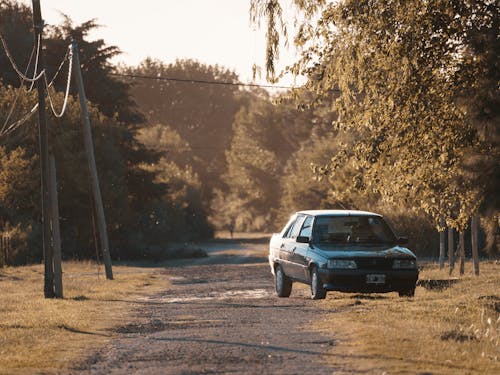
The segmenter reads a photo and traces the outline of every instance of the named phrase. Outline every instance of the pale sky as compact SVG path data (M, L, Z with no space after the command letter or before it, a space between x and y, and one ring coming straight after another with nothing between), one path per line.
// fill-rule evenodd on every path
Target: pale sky
M250 24L249 10L250 0L142 0L138 1L110 0L40 0L42 16L46 24L57 24L63 21L59 11L70 16L75 22L80 23L94 18L103 26L90 35L90 39L103 38L108 45L117 45L124 53L115 59L115 63L123 62L128 65L136 65L147 57L156 58L170 64L177 59L193 59L203 63L213 65L218 64L235 71L239 75L241 82L252 82L252 65L255 63L264 69L265 43L264 31ZM280 66L287 66L295 57L295 53L283 48L280 57ZM293 85L293 78L281 80L280 85ZM255 80L259 83L266 83L264 70L261 78ZM31 6L31 1L25 0L26 5Z

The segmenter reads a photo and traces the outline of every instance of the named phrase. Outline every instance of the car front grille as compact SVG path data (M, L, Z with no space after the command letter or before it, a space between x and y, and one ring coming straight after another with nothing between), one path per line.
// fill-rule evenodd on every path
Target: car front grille
M357 265L358 269L383 270L387 270L392 269L393 263L393 259L381 258L358 258L355 260Z

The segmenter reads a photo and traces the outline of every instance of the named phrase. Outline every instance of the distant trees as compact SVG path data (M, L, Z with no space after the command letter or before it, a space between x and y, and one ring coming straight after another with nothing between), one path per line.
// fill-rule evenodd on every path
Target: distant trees
M276 217L282 218L279 209L284 187L283 180L287 163L291 156L298 151L302 142L309 139L314 123L311 112L297 110L294 104L286 100L274 104L267 93L258 90L249 93L233 124L233 135L230 147L226 152L227 171L223 176L224 188L219 190L213 204L216 223L220 226L227 225L234 220L237 229L250 231L277 229ZM305 178L305 174L294 175L297 180Z
M220 66L208 66L189 59L169 64L148 58L137 67L114 67L109 60L120 51L101 40L88 41L89 32L97 26L95 19L76 26L67 16L61 25L47 26L45 38L47 69L52 78L73 37L78 42L90 107L96 154L114 257L147 255L149 249L171 241L188 241L212 236L212 224L221 229L234 222L237 230L274 230L295 210L310 208L358 208L382 212L415 240L412 246L420 254L432 255L436 244L429 232L446 224L463 232L471 216L480 213L483 228L488 228L490 249L498 246L499 176L498 9L489 1L384 2L307 0L295 1L301 20L294 42L303 48L303 56L289 71L309 77L307 84L277 99L261 89L247 90L239 86L237 74ZM0 141L0 226L8 220L28 261L40 256L38 148L36 120L32 119ZM63 250L66 256L92 257L92 217L86 164L81 137L78 105L71 95L65 116L59 120L49 114L51 149L57 159ZM31 9L10 0L0 0L0 29L20 67L27 66L33 46ZM36 101L34 93L26 92L0 49L0 127L5 121L13 102L18 98L12 121L29 111ZM252 0L255 17L269 17L268 56L271 65L278 49L280 0ZM62 104L61 90L65 87L65 74L60 74L54 83L56 107ZM33 74L33 63L27 73Z
M192 169L200 178L202 198L208 208L215 188L221 188L221 176L226 168L224 153L229 147L232 136L232 125L234 118L240 107L240 96L243 95L237 85L230 85L238 81L236 74L222 67L205 65L192 60L181 60L171 64L147 58L139 66L123 68L122 73L145 78L127 79L132 85L130 93L146 119L145 127L151 126L168 128L176 133L183 143L181 148L172 147L166 148L167 138L158 141L167 158L173 157L182 165L190 165ZM156 148L151 139L148 146ZM150 77L158 77L157 81Z
M498 80L498 8L491 1L474 1L454 2L397 1L393 2L347 0L338 2L310 1L294 2L300 14L301 22L294 42L303 48L302 58L290 70L308 76L307 90L313 93L312 103L329 102L340 118L333 124L341 131L357 133L357 142L334 151L332 160L315 172L335 177L343 165L353 165L353 186L363 194L376 193L388 206L404 204L428 215L436 227L440 229L440 219L445 218L447 224L462 231L481 206L483 214L489 210L498 218L498 198L492 198L489 192L499 190L498 108L499 91L493 87ZM274 27L268 34L268 45L278 48L273 42L277 37L281 4L274 0L254 0L254 16L265 16ZM331 90L339 90L339 97L331 101ZM463 97L473 97L473 101L463 101ZM488 182L479 178L486 175L490 177ZM471 172L470 164L474 164L476 173ZM483 128L491 129L487 137ZM274 67L269 59L269 72ZM267 55L274 58L276 50Z
M95 150L113 257L139 257L147 253L149 247L163 246L172 241L204 238L211 236L211 230L196 194L200 187L195 177L182 175L180 168L169 164L169 169L150 168L163 162L157 152L144 146L137 138L138 123L144 119L133 102L128 84L112 75L115 69L108 60L119 52L118 47L108 46L102 40L87 41L88 32L97 26L94 20L75 26L67 16L63 25L47 28L45 38L48 79L52 78L66 52L71 38L78 41L88 97L92 102L89 106L94 139ZM17 250L15 262L35 261L41 257L39 177L38 172L38 137L36 115L22 126L0 139L0 231L6 223L18 233L15 243ZM47 110L49 128L50 152L56 156L63 251L63 256L78 258L95 256L92 218L91 199L86 157L84 153L79 105L71 95L65 114L58 120ZM26 67L33 47L31 9L10 1L1 1L0 6L0 29L20 67ZM36 101L35 93L19 88L20 82L7 60L2 46L0 50L0 73L0 126L14 122L30 110ZM66 77L64 68L51 91L56 107L61 109L63 97L57 90L65 87ZM16 102L11 118L7 119L14 102ZM184 187L184 181L190 181L192 188ZM34 55L29 72L33 71Z

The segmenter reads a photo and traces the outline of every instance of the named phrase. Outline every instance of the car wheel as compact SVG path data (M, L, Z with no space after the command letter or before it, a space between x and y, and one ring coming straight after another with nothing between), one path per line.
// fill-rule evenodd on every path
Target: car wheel
M275 273L275 285L276 293L278 297L289 297L291 293L292 287L292 281L289 277L285 275L281 266L282 265L278 265L276 268Z
M411 288L411 289L402 290L398 292L399 296L402 297L414 297L415 292L415 288Z
M317 268L318 267L314 267L311 271L311 298L315 300L321 299L325 299L327 292L324 288L321 281Z

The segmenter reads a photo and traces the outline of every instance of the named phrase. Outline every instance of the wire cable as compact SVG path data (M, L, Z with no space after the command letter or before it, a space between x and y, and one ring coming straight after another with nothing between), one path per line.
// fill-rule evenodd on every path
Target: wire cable
M15 130L26 122L31 118L38 108L38 102L31 110L20 119L12 124L6 129L4 131L0 132L0 137L4 136L10 133Z
M43 75L45 80L47 96L49 99L50 104L53 112L56 117L62 117L65 111L67 104L69 95L72 67L72 52L67 51L63 59L59 65L58 69L49 84L47 81L45 69L40 72L39 76ZM63 67L67 59L68 61L68 54L70 57L70 64L68 70L68 80L66 86L65 101L64 99L63 107L60 114L55 111L52 100L49 93L48 89L52 86ZM38 102L32 109L17 121L8 126L6 126L8 119L7 120L0 131L0 138L12 132L21 126L25 123L31 118L38 108ZM25 79L24 80L25 74L20 75L21 85L24 83ZM28 69L31 62L31 56L30 61L27 68ZM39 56L37 52L37 61ZM36 76L36 67L34 73ZM14 103L14 105L17 100L17 96ZM39 48L40 44L38 44L38 52ZM32 89L31 89L26 92L28 92ZM7 117L10 118L10 115ZM37 80L33 80L33 82Z
M46 75L44 75L45 79L46 88L47 96L48 97L51 109L55 117L60 118L63 116L67 105L69 96L72 71L73 55L72 51L69 46L69 53L67 52L56 73L49 86ZM67 78L65 96L62 108L60 114L55 110L52 98L49 89L55 80L66 60L69 60L68 72L68 76ZM69 59L67 58L69 54Z
M158 76L140 75L136 74L114 73L109 73L109 75L114 76L128 78L145 79L167 81L204 84L223 85L237 86L250 87L271 88L284 89L296 89L301 87L299 86L286 86L270 85L251 83L234 82L220 81L215 81L192 79L187 79L166 77Z
M17 91L17 93L7 116L1 129L0 130L0 134L4 131L16 106L18 100L20 96L21 92L23 92L22 88L25 81L21 79L21 86ZM31 64L35 49L34 45L25 71L27 75L27 73Z
M36 74L38 69L38 65L40 54L41 38L41 34L39 34L38 37L37 41L37 45L36 50L37 48L37 53L35 63L33 76L33 80L36 76ZM33 81L28 91L29 92L33 89L35 81Z
M12 56L4 38L2 34L0 32L0 41L1 41L7 56L13 68L21 79L28 82L33 82L37 81L42 77L46 70L42 70L36 77L30 78L23 74L17 66Z

